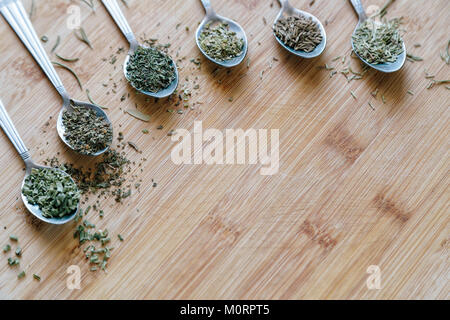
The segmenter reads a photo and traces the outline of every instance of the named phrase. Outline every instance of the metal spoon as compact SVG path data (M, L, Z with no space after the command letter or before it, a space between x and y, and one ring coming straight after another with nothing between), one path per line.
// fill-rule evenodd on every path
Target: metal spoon
M248 41L244 29L236 22L230 19L217 15L213 9L211 5L210 0L201 0L206 12L206 16L205 17L197 29L196 34L196 42L199 49L205 57L206 57L211 61L223 67L230 68L239 65L243 61L246 56L248 49ZM215 23L218 22L223 22L228 24L230 30L236 33L236 36L244 40L244 44L243 51L240 55L232 59L224 61L220 61L208 56L206 52L201 48L199 40L202 31L205 26L210 23Z
M35 164L31 158L30 154L24 143L20 137L7 112L0 99L0 126L8 137L26 164L26 172L25 177L22 183L21 190L22 190L26 179L31 173L32 168L41 169L48 169L60 171L65 175L70 177L68 174L58 169L48 167ZM32 205L28 203L26 196L22 192L22 199L26 207L34 216L43 221L51 224L58 225L64 224L74 219L79 210L79 202L77 208L77 210L72 215L59 218L48 218L43 216L42 212L37 205Z
M407 54L405 45L403 41L403 52L398 56L396 61L392 63L376 64L372 64L368 62L360 56L358 54L355 49L354 45L353 36L351 41L353 50L358 57L367 65L379 71L386 73L390 73L395 72L401 69L406 61L406 56ZM350 0L357 14L358 14L359 20L353 34L354 34L361 24L365 22L368 18L362 5L361 0Z
M40 42L24 8L20 0L0 0L0 12L4 17L40 66L61 96L63 100L63 105L58 117L57 126L58 133L63 142L70 148L74 150L65 137L65 129L62 120L63 112L73 112L72 105L88 108L94 110L98 116L106 119L112 130L111 122L105 112L99 107L92 104L76 101L70 98L60 79ZM111 140L106 148L90 155L97 156L108 150L112 142Z
M133 85L129 80L127 73L127 66L130 59L130 56L134 54L135 50L139 47L146 47L139 44L136 38L120 8L116 0L102 0L102 2L130 44L130 48L127 56L124 63L124 74L126 78L133 87L140 92L146 95L157 98L162 98L167 97L174 93L177 88L179 80L178 70L176 64L172 58L172 62L175 72L176 76L172 83L168 87L157 92L152 92L141 90L133 86Z
M274 34L276 38L280 45L290 52L300 57L305 58L314 58L322 54L325 49L327 40L326 32L320 20L313 15L309 13L295 8L291 6L288 0L279 0L282 7L280 12L275 20L274 25L282 18L286 18L290 16L304 16L313 20L319 27L320 31L322 35L322 42L311 52L307 52L296 50L290 47L285 44Z

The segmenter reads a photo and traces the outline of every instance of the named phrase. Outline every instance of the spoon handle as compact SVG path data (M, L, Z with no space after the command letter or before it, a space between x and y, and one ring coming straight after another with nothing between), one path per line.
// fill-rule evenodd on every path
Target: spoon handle
M289 4L288 0L279 0L280 3L283 9L286 5L290 5Z
M20 137L16 129L5 108L1 100L0 101L0 126L4 131L18 152L24 161L30 158L29 152L24 143Z
M48 57L32 25L27 13L24 8L20 0L7 0L5 1L0 1L0 11L11 27L22 41L57 90L65 100L68 99L68 95L60 79Z
M366 14L363 6L361 0L350 0L354 8L357 13L359 18L359 22L362 22L368 19Z
M133 32L121 10L116 0L102 0L102 2L122 32L129 42L133 50L133 46L137 47L137 41Z
M201 0L201 2L206 12L206 15L209 16L210 16L215 14L214 10L212 8L210 0Z

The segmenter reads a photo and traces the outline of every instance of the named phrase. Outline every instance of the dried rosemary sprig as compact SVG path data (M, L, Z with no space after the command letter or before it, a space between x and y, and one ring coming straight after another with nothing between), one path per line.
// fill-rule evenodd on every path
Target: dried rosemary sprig
M212 26L212 23L208 23L202 30L199 39L200 46L205 53L211 58L220 61L225 61L230 60L239 56L242 54L244 46L244 40L238 37L235 32L231 31L228 24L223 22Z
M71 73L75 78L81 90L83 90L83 87L80 79L76 73L73 69L65 65L55 61L52 61L52 65L53 64L57 66L65 69Z
M369 63L374 64L392 63L396 61L399 54L403 53L403 42L399 32L400 19L393 19L389 21L385 20L380 24L371 19L367 19L363 24L361 24L352 37L355 51L359 56Z
M84 29L85 28L80 27L79 29L75 29L74 32L74 33L77 38L78 39L83 42L87 45L92 49L93 49L93 47Z
M445 51L441 53L441 58L448 66L450 63L450 39L447 44L446 50Z
M79 106L72 106L72 110L67 110L63 112L62 120L65 131L64 136L69 144L76 151L82 154L91 155L96 153L106 148L112 142L112 128L105 118L98 116L96 112L92 109Z
M55 56L60 59L66 62L76 62L80 59L78 58L67 58L63 57L57 53L55 53Z
M166 88L175 80L176 76L175 70L173 62L169 56L156 48L151 47L149 48L139 47L130 58L127 67L127 77L131 84L137 89L149 92L158 92Z
M38 169L34 168L26 179L22 191L29 204L38 206L42 212L43 216L47 218L59 218L73 214L77 207L80 200L80 192L78 188L71 178L58 170L48 169ZM21 250L16 252L16 254L21 255Z
M89 101L91 103L94 105L95 105L103 109L108 109L108 107L103 106L96 103L92 98L90 94L90 93L89 89L86 89L86 94Z
M150 121L151 117L149 116L151 115L145 114L135 109L127 109L126 112L135 118L140 120L146 122Z
M56 50L60 43L61 38L60 37L58 34L56 42L52 49L51 48L51 53L52 53Z
M274 33L285 45L297 51L311 52L322 42L323 38L319 26L310 18L302 16L289 16L289 17L278 20L274 26Z

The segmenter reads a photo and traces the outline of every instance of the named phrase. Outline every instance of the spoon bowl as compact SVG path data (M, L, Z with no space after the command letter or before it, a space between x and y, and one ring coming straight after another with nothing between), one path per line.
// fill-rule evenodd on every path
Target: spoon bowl
M392 73L397 71L401 69L405 63L407 55L406 45L403 40L402 43L403 52L397 56L396 62L389 63L377 64L370 63L363 58L356 52L354 44L353 36L352 36L351 43L353 51L363 63L376 70L386 73ZM357 25L353 33L354 35L358 29L368 18L366 14L362 4L360 0L350 0L355 10L358 15L359 20Z
M96 105L89 103L78 101L70 99L68 103L64 102L64 104L58 116L57 123L57 132L61 139L69 148L74 149L67 140L65 134L65 128L63 122L63 114L66 112L73 112L73 106L81 107L92 110L96 113L97 117L105 119L112 130L112 124L110 120L104 110L100 107ZM100 155L106 152L110 147L112 143L112 137L105 148L94 153L87 154L87 156L95 157Z
M70 103L92 109L100 116L106 119L112 131L112 125L110 120L104 111L98 106L92 104L71 100L51 61L45 51L36 33L20 0L9 0L7 1L0 1L0 12L5 18L34 58L61 96L63 101L63 105L60 114L58 118L57 127L58 134L64 143L70 148L75 151L73 147L68 143L65 137L65 129L62 123L62 116L63 112L73 110ZM94 154L91 156L97 156L108 150L112 142L112 140L105 149Z
M127 69L130 58L134 53L135 49L130 48L129 52L125 59L123 69L125 77L132 87L139 92L148 96L150 96L158 99L167 97L173 94L176 89L177 89L179 81L179 76L178 69L175 62L171 58L172 62L172 63L175 73L175 78L169 86L157 92L153 92L142 90L134 86L130 80L128 76ZM147 47L143 46L141 47L145 48Z
M245 32L241 26L236 22L232 20L218 15L212 16L206 16L202 22L197 29L196 34L196 42L199 49L205 57L216 64L226 68L234 67L242 63L246 56L248 51L248 40L246 36ZM234 58L229 60L223 61L218 60L211 57L203 50L200 44L200 36L204 27L209 24L221 23L222 22L228 24L230 30L236 33L236 36L244 40L244 45L242 53L238 56Z
M70 215L59 218L49 218L44 216L40 208L36 205L31 205L22 191L27 178L31 173L33 168L55 170L70 178L74 182L72 178L68 174L61 170L35 164L31 158L30 154L23 141L19 135L3 104L0 99L0 126L8 137L13 145L16 149L25 163L26 165L25 177L21 186L21 196L24 204L31 214L40 220L53 225L62 225L74 219L80 210L80 200L78 202L76 210Z
M278 15L275 20L274 27L280 19L285 18L292 16L303 16L307 18L311 18L315 22L319 28L322 36L322 41L313 51L309 52L302 51L293 49L285 44L274 34L275 38L281 46L291 53L300 57L309 59L314 58L322 54L326 47L327 39L326 33L325 29L319 19L313 15L307 12L294 8L290 4L287 0L280 0L282 7Z
M134 53L138 47L147 48L139 44L132 30L118 4L116 0L102 0L102 2L113 19L128 41L130 45L130 49L126 58L124 62L124 68L123 68L125 77L130 84L135 89L139 92L145 95L156 98L164 98L169 96L173 94L177 88L179 81L179 77L178 70L176 64L172 58L171 59L174 68L175 74L175 78L169 86L157 92L153 92L142 90L134 86L130 80L127 74L127 67L131 57Z
M24 204L27 209L31 213L40 220L50 224L57 225L62 225L67 223L73 220L77 215L80 209L80 201L78 202L77 209L70 215L65 216L60 218L48 218L44 216L39 206L35 205L31 205L28 201L27 197L21 191L21 197ZM54 170L62 173L66 176L70 177L73 183L74 181L68 174L63 171L59 169L52 168L35 164L31 160L29 166L27 163L26 174L23 181L21 186L21 190L23 189L26 179L30 175L33 168L40 169L45 169Z
M221 16L216 14L212 8L209 0L201 0L206 12L206 16L200 24L196 31L196 43L199 49L204 56L211 61L216 64L223 67L228 68L234 67L242 63L246 56L248 51L248 40L245 32L243 28L236 22L230 19ZM206 25L211 24L221 23L222 22L228 24L230 31L235 32L238 38L243 39L244 43L243 49L241 54L234 58L229 60L223 61L218 60L211 57L203 50L200 44L200 36L203 30Z

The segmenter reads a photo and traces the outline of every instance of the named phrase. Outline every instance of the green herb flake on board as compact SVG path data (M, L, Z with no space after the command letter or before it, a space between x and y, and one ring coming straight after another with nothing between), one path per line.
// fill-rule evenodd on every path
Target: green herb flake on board
M11 250L11 246L9 244L5 245L5 247L3 248L3 252L6 253L10 251Z
M20 264L20 263L19 259L15 258L8 258L8 265L11 266L15 266Z

